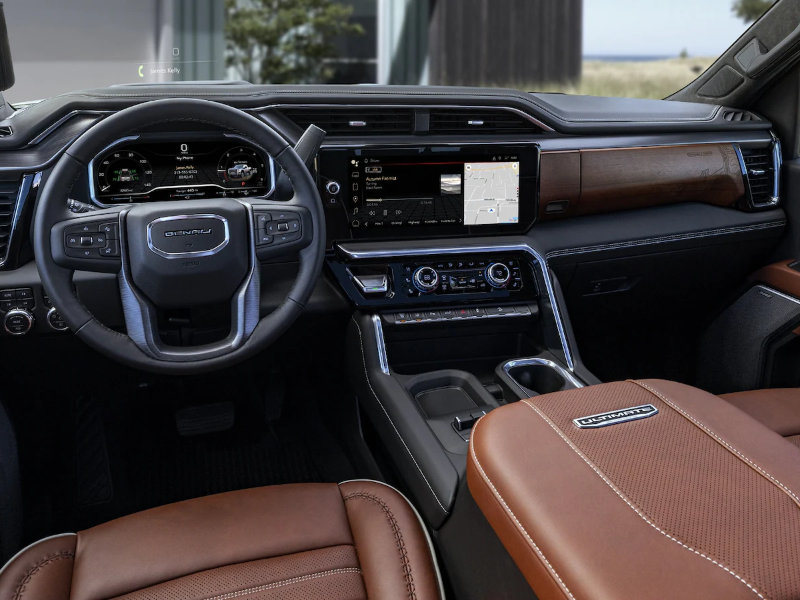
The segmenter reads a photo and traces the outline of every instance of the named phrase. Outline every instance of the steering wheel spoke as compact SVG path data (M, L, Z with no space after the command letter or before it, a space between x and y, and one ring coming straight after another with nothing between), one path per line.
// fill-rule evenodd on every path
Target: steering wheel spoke
M50 232L53 260L60 266L74 270L114 273L119 273L121 266L121 241L120 214L123 209L121 207L108 210L86 213L54 224Z

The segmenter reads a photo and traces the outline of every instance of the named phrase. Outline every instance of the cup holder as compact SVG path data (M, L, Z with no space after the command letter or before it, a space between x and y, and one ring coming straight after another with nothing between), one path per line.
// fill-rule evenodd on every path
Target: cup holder
M551 360L540 358L526 358L504 362L498 367L497 373L502 385L515 395L521 398L545 394L581 387L584 385L561 366Z

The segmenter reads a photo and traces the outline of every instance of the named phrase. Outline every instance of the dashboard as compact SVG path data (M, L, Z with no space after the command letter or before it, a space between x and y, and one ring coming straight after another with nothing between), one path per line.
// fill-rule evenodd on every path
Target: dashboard
M236 198L270 195L275 187L275 169L272 159L267 153L244 140L229 136L213 136L182 134L128 137L106 149L90 165L89 181L92 200L99 206L130 203L215 198Z

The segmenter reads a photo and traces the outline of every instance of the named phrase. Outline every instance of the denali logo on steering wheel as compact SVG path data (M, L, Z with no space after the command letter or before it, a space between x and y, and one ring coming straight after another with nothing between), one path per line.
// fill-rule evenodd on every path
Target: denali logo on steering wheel
M192 229L172 230L164 232L164 237L184 236L207 235L211 235L213 232L212 228L205 228L201 229Z
M150 222L147 226L147 241L149 249L154 253L166 259L189 258L205 257L215 255L226 247L230 240L230 233L228 221L225 217L214 214L196 214L192 215L171 215L158 218Z

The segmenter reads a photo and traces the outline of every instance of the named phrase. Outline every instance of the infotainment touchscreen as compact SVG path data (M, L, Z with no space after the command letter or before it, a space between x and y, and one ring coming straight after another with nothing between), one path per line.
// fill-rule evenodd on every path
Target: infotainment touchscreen
M431 148L419 149L414 152L389 149L353 152L349 158L348 184L345 191L352 228L442 226L470 227L515 225L520 224L523 180L536 174L536 154L527 154L521 149L503 147L494 149L444 149L438 152Z

